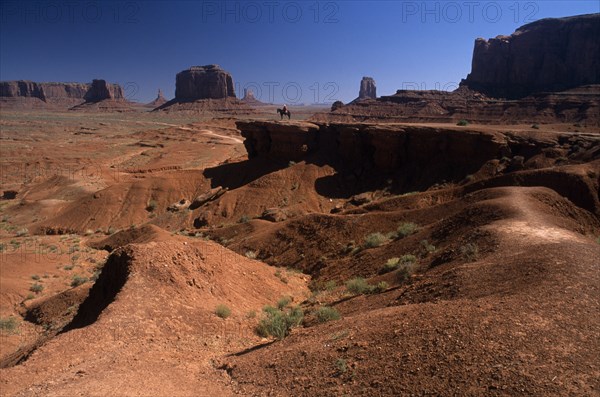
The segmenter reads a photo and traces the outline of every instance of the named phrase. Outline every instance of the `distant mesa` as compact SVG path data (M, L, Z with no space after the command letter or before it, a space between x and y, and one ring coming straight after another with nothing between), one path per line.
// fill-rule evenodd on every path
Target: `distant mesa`
M32 109L43 108L66 109L73 108L88 103L98 103L106 100L114 102L120 102L119 106L126 103L121 85L116 84L112 84L100 79L94 79L91 84L79 83L38 82L26 81L6 81L0 82L0 96L2 107L21 109Z
M495 98L518 99L537 92L556 92L584 85L600 84L600 13L562 18L553 18L543 19L520 27L511 36L500 36L487 40L480 38L475 41L471 73L460 84Z
M181 111L198 113L219 112L227 112L233 114L248 114L252 113L252 108L237 98L234 89L233 79L230 73L222 69L217 65L207 65L203 66L193 66L176 74L176 81L175 98L157 107L154 111Z
M167 99L165 98L161 89L158 89L158 93L156 98L152 101L145 105L148 107L156 108L166 103L167 101Z
M186 70L179 72L176 76L176 84L175 99L180 100L216 99L236 98L232 77L230 73L222 69L217 65L207 65L205 66L193 66Z
M371 77L363 77L360 84L360 88L359 95L358 99L367 99L365 98L373 99L377 99L376 90L376 85L374 79Z
M329 113L320 113L313 116L311 121L346 122L456 122L462 119L484 123L502 123L577 122L600 123L600 28L600 13L554 19L544 19L520 27L511 36L499 36L489 40L479 39L475 41L471 72L455 91L417 90L399 90L393 95L375 98L375 84L366 76L361 82L359 97L349 104L335 103Z

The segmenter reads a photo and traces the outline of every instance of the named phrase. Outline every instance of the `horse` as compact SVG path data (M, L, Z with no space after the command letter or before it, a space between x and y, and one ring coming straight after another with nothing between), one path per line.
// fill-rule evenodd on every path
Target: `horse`
M286 115L288 116L288 119L291 119L291 114L289 110L285 111L281 110L283 109L278 108L277 111L280 115L281 119L283 119L283 116Z

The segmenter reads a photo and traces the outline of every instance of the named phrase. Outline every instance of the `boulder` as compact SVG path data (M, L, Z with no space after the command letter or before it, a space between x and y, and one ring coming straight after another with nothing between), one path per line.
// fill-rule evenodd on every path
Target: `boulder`
M178 202L173 204L168 207L167 206L167 211L173 212L177 212L188 208L191 204L189 200L185 199L182 199Z
M279 208L269 208L265 210L261 216L261 220L262 219L273 222L279 222L284 221L287 219L287 215L283 209Z
M580 86L600 83L600 13L562 18L547 18L520 27L511 36L500 36L487 40L479 38L475 41L471 72L461 84L490 96L498 98L518 99L537 92L556 92Z
M194 66L186 70L182 71L176 75L176 87L175 96L178 101L191 101L201 99L221 99L230 97L235 98L235 94L233 82L231 74L223 70L217 65L208 65L204 66Z

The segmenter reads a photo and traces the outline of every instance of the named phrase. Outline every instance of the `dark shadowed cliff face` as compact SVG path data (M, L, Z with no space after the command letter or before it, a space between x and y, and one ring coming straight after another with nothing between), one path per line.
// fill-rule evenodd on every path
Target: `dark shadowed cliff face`
M502 98L520 98L536 92L560 91L578 86L600 83L600 14L586 15L556 19L552 18L540 20L523 26L510 36L500 36L487 40L479 39L475 41L471 72L462 84L493 97Z
M176 79L176 89L175 96L177 100L217 99L235 97L235 93L233 83L232 76L217 65L208 65L206 66L194 66L177 74Z

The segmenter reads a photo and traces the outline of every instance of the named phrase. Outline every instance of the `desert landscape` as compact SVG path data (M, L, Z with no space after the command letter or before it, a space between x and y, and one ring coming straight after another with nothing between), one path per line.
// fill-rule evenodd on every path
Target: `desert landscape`
M358 98L346 103L289 105L290 119L277 114L282 104L261 101L251 90L236 92L234 76L219 65L192 66L175 74L175 97L168 99L160 88L155 100L145 103L128 100L121 85L100 78L80 83L52 83L17 80L0 81L0 395L13 396L600 396L600 13L529 22L510 35L475 40L471 72L454 91L402 90L378 97L375 76L357 80Z

